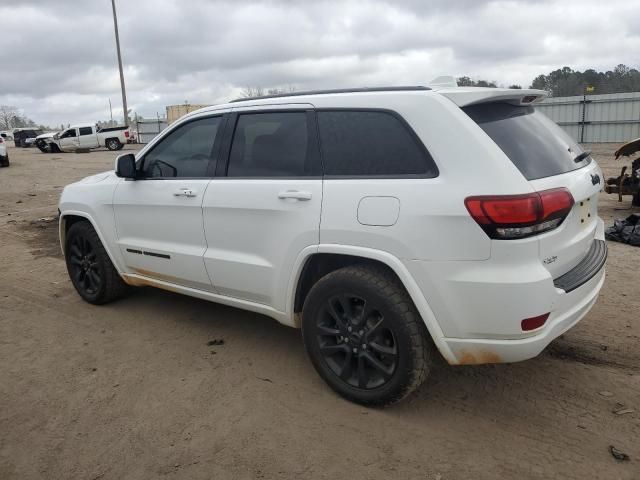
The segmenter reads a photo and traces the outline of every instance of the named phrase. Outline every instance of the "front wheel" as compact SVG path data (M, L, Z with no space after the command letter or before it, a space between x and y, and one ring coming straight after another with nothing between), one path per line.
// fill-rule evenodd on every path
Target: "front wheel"
M124 296L129 288L123 281L114 267L96 232L90 223L85 221L80 221L72 225L67 233L65 244L65 257L68 273L75 288L81 297L86 301L93 304L103 304Z
M407 293L395 276L384 270L367 266L352 266L337 270L320 279L310 291L303 307L302 332L306 349L316 370L329 386L345 398L360 404L384 406L398 402L416 389L425 380L431 361L430 340L420 317Z
M111 138L113 139L108 139L106 142L106 146L109 150L113 151L121 149L123 145L122 144L117 138Z
M49 146L46 141L41 140L37 140L39 141L36 141L36 145L41 152L44 153L51 153L51 150Z

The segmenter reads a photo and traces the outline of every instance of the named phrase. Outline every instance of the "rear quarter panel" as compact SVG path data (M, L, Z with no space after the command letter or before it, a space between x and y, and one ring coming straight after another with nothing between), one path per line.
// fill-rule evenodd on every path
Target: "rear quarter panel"
M382 250L404 260L483 260L491 257L491 242L469 215L463 201L469 195L525 193L532 191L531 187L504 154L471 119L452 102L439 94L422 92L390 95L354 95L340 99L339 105L331 96L314 101L317 108L373 108L393 110L405 119L429 151L439 170L438 178L325 178L320 238L321 244L345 244ZM385 196L398 198L400 205L398 219L393 225L384 226L364 225L358 221L358 204L366 196Z

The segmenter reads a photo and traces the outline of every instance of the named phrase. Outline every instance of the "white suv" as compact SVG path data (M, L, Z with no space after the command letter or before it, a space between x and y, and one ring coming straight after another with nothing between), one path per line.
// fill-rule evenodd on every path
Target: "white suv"
M594 159L531 104L545 96L543 91L470 88L398 87L298 93L238 101L201 109L182 118L134 156L130 153L117 158L115 171L98 174L66 187L60 201L60 236L71 280L82 298L97 305L120 297L129 286L149 285L265 314L284 324L301 328L304 342L315 369L332 388L350 400L371 405L388 405L406 396L425 379L433 359L433 344L450 364L512 362L535 357L552 340L578 322L591 308L603 283L606 248L597 206L602 174Z

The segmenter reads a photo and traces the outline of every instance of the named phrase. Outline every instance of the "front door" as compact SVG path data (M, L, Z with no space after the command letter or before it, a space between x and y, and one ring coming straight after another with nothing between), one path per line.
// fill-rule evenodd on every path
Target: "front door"
M77 128L69 128L62 133L59 138L59 143L61 150L67 150L65 151L76 150L79 146L79 141L77 132Z
M270 306L281 311L286 311L286 292L294 263L303 249L318 244L322 189L322 182L314 114L309 106L300 105L276 111L270 105L268 111L237 109L229 118L227 132L233 132L232 139L224 149L227 162L219 165L216 178L209 185L203 202L204 224L208 247L205 254L205 263L218 293Z
M218 131L222 121L222 115L194 118L182 123L163 136L137 159L140 180L124 180L119 183L114 194L114 206L119 246L129 272L167 282L202 290L214 290L207 274L203 260L206 244L203 227L202 202L215 166Z

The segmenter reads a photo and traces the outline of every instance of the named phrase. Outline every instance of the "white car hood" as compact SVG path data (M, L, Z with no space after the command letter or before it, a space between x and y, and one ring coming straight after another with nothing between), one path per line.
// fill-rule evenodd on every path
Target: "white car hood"
M55 132L48 132L50 133L45 133L40 135L36 137L36 140L41 139L53 138L53 136L57 133Z
M112 171L103 172L90 176L84 178L77 182L77 184L93 184L98 183L107 179L111 177L115 177L115 171L111 170Z

